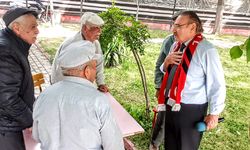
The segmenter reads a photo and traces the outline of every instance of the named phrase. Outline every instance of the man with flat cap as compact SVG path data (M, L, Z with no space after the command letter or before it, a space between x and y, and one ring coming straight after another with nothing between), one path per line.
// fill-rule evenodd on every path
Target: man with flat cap
M99 58L101 54L95 54L93 42L85 41L77 41L66 47L59 58L61 70L64 76L65 76L63 80L54 84L41 93L34 105L34 109L33 118L34 120L32 133L35 140L41 143L41 150L88 150L92 149L99 150L122 150L124 149L121 131L119 129L116 123L110 106L108 101L109 101L105 94L97 90L97 89L93 83L96 77L96 62ZM74 49L74 53L70 52Z
M1 149L8 150L24 150L25 148L22 131L23 130L32 126L32 108L34 100L34 87L28 59L29 50L31 46L36 40L39 31L37 27L38 25L36 20L37 14L36 12L25 8L15 8L7 11L3 16L3 20L6 24L6 28L0 31L0 145Z
M101 27L104 23L104 22L101 17L100 18L97 14L90 12L85 12L81 18L81 31L77 33L74 36L67 39L63 42L56 54L52 65L52 71L51 80L52 84L62 80L64 77L61 72L61 69L60 62L58 61L61 56L62 53L67 46L74 42L79 41L89 41L93 43L95 48L94 49L95 54L99 54L103 55L99 41L98 40L100 36L101 32ZM97 60L97 73L96 82L98 86L98 89L103 92L108 92L108 88L105 84L104 79L104 71L103 60L103 56L101 58ZM72 54L75 51L71 50Z

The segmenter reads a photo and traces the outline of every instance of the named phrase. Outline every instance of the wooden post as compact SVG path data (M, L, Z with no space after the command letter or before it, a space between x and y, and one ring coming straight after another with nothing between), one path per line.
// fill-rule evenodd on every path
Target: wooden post
M222 26L222 20L224 8L224 0L218 0L216 13L215 24L213 32L215 34L220 34Z

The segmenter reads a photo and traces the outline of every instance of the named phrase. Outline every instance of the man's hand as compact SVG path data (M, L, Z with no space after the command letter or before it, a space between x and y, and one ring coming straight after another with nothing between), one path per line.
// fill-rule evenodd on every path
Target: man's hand
M154 144L150 144L149 149L150 150L159 150L159 147L155 146Z
M155 93L155 97L158 98L159 97L160 89L157 88Z
M180 52L171 52L173 53L169 53L169 55L165 58L164 63L163 70L166 71L168 66L172 64L179 65L182 59L182 54L184 53Z
M105 93L110 91L109 90L107 86L103 84L104 85L99 85L98 88L99 92L100 91Z
M212 115L210 114L206 116L204 120L207 126L207 130L209 130L213 129L218 125L218 121L219 115Z
M32 132L32 127L24 129L26 130L26 132L31 134Z

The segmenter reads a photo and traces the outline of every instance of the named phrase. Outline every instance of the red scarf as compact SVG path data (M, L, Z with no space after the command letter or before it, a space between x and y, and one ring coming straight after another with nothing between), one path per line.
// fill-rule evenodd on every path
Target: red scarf
M178 111L180 110L181 96L182 91L185 85L187 72L190 65L191 60L196 48L199 43L203 38L201 34L197 34L189 43L184 52L181 63L178 66L174 75L174 77L168 94L167 92L168 96L165 96L165 92L166 87L168 78L168 76L172 67L172 65L171 65L168 67L163 79L161 86L159 95L158 100L158 109L159 111L164 110L165 106L165 97L168 97L176 102L172 109L174 111ZM181 44L179 43L177 43L174 49L174 51L178 50L179 49ZM164 106L164 108L161 107Z

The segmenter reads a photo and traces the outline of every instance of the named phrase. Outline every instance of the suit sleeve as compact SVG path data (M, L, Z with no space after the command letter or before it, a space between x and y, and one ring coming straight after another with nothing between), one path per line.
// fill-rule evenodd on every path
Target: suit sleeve
M156 62L155 71L155 78L154 80L155 84L155 88L160 88L163 76L164 75L160 69L160 67L163 63L170 50L171 46L174 42L174 38L173 35L171 35L167 37L163 42L159 56Z

